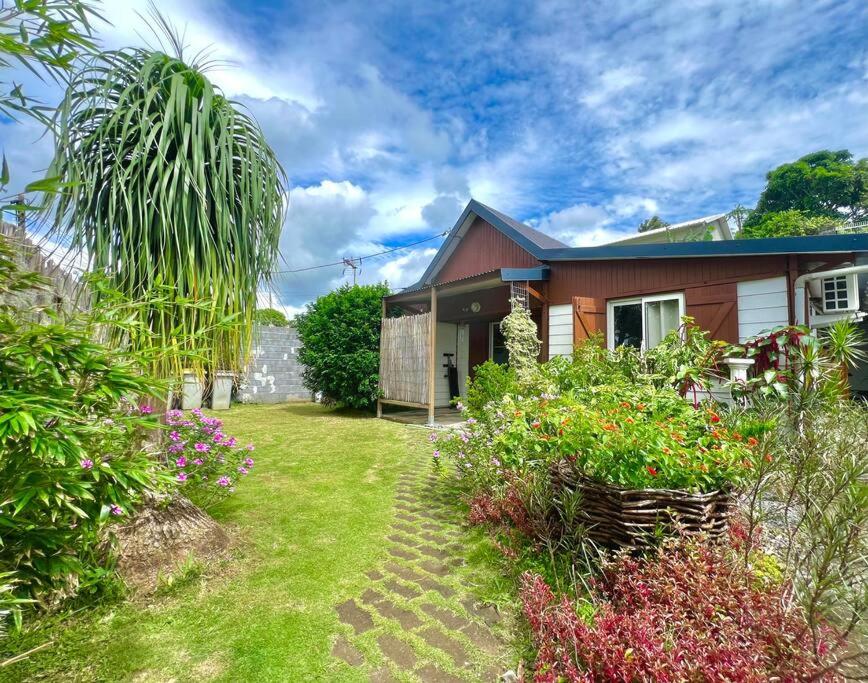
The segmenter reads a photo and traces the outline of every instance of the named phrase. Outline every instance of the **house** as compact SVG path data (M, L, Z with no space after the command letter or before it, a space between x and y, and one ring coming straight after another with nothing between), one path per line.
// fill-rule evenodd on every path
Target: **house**
M843 317L862 318L859 290L868 275L868 235L862 234L747 240L729 239L648 243L621 243L574 249L477 201L471 200L417 284L385 298L381 351L381 403L428 409L429 422L434 422L435 408L448 406L452 398L464 392L465 379L485 360L506 361L506 352L498 324L509 311L512 297L526 300L542 341L541 360L571 353L575 343L599 331L610 348L625 344L643 348L653 347L688 314L717 339L737 343L777 326L796 323L820 327Z
M639 233L612 242L609 244L644 244L668 242L679 242L709 240L713 241L732 240L733 236L725 214L717 214L687 221Z

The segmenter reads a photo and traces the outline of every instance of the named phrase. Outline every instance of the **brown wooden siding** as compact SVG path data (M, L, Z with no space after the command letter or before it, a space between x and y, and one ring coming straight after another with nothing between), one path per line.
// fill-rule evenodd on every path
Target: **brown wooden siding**
M452 254L437 275L435 280L439 284L507 267L533 267L539 263L534 257L515 242L480 218L476 218Z
M644 294L662 293L706 285L713 285L785 275L787 271L787 256L753 256L740 258L699 258L578 262L552 262L549 286L549 304L569 304L574 296L608 299Z

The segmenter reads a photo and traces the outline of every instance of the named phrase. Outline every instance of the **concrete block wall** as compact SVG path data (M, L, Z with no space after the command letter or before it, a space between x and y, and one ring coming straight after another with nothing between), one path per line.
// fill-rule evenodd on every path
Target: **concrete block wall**
M296 329L292 326L285 327L257 326L254 333L254 343L251 359L239 389L239 399L245 403L278 403L290 400L311 400L311 393L304 387L302 379L303 367L298 360L300 343Z

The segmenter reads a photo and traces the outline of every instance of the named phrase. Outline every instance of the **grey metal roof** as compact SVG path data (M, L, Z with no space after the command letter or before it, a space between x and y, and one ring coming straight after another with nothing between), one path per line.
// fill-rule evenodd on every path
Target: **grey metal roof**
M419 281L408 287L404 291L423 289L429 285L444 260L451 254L461 229L472 215L480 217L518 244L541 262L562 261L674 258L742 256L757 255L868 252L868 233L856 234L774 238L641 244L611 244L592 247L569 247L555 239L477 201L471 199Z

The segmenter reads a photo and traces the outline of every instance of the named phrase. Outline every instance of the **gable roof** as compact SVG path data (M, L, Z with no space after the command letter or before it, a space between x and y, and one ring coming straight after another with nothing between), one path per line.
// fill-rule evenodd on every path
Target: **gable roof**
M419 281L405 288L404 292L422 289L430 285L436 275L452 254L477 216L513 240L540 262L563 261L673 258L744 256L761 255L868 252L868 233L756 239L727 239L718 241L668 242L661 243L631 244L613 243L591 247L570 247L557 240L475 200L471 199ZM719 220L722 216L710 216L670 227L679 227L705 221Z
M511 239L537 259L548 249L567 249L567 245L475 200L471 199L443 243L419 281L406 289L412 289L427 286L452 254L476 217L483 219L497 230Z

